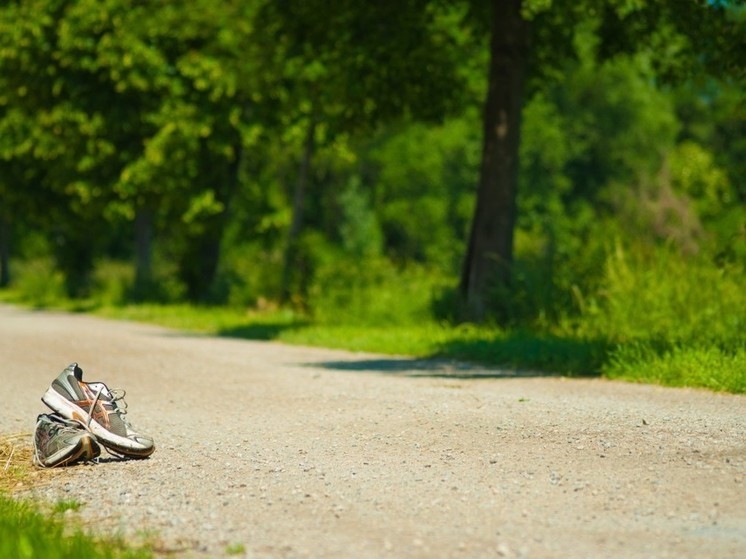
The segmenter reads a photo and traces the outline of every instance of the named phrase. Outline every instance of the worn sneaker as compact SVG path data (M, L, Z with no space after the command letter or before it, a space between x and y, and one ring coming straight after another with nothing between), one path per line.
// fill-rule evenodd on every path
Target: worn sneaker
M128 457L144 458L153 453L155 447L153 439L146 435L136 432L125 417L127 405L124 401L125 392L121 390L110 390L103 382L82 382L83 371L76 363L72 363L55 379L41 399L45 404L64 417L78 422L94 435L99 443L106 447L111 453Z
M95 441L94 437L77 422L68 420L56 414L42 414L38 416L33 440L34 452L33 462L40 467L51 467L68 465L78 461L89 461L100 455L100 447Z

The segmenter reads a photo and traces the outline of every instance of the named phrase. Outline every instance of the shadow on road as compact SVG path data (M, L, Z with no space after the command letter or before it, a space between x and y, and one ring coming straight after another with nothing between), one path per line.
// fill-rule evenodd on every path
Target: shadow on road
M578 377L597 377L608 350L608 344L602 340L587 340L554 336L539 336L528 333L514 333L506 335L496 335L473 339L457 339L442 343L436 354L426 358L387 358L337 361L315 364L329 369L356 372L367 372L466 379L549 377L567 376Z
M448 378L459 379L499 379L541 377L559 377L564 375L559 373L505 368L488 368L483 366L440 359L379 358L381 359L366 359L350 361L333 361L310 363L304 363L303 366L333 370L363 373L381 373L411 377Z
M276 340L283 331L295 329L303 327L305 323L282 324L270 323L253 323L245 325L222 329L217 333L221 337L226 337L264 341Z
M597 376L608 356L609 344L606 340L581 338L529 332L496 332L469 333L459 337L459 330L454 330L452 337L437 344L437 349L427 357L414 358L399 357L333 361L321 364L307 364L335 370L355 372L372 372L413 376L433 376L465 379L568 376L577 377ZM253 323L221 330L219 336L259 340L277 340L283 331L303 328L309 324L302 322L285 323Z

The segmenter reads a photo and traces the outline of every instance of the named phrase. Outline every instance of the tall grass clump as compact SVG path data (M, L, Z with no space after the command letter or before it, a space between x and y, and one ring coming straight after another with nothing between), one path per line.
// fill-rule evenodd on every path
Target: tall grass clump
M618 346L610 355L604 370L607 377L640 382L652 382L669 386L686 386L701 387L734 393L746 393L746 347L724 348L713 345L696 344L692 345L679 344L663 349L650 342L634 342Z
M743 334L746 328L746 279L744 267L736 263L717 265L703 257L684 256L669 248L640 248L633 250L617 245L608 255L599 292L584 308L579 331L591 335L602 335L611 343L609 353L601 369L606 376L634 380L652 380L661 384L699 386L742 393L746 388L746 339Z

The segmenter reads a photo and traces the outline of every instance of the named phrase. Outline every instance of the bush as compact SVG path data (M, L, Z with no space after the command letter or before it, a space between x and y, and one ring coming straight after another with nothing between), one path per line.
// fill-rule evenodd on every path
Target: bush
M703 257L685 257L668 247L627 249L618 243L607 257L599 290L585 302L575 330L576 334L605 338L611 347L600 370L608 377L678 386L698 386L733 392L744 392L746 388L746 345L743 334L746 324L746 285L743 267L735 264L717 266Z
M97 303L105 305L120 305L126 303L131 294L134 282L134 270L132 265L125 262L110 260L103 260L96 263L93 274L93 284L91 292L91 296Z
M66 299L67 295L64 274L55 267L53 260L49 257L38 257L29 260L14 262L15 271L11 286L19 295L20 299L24 302L37 307L48 307Z
M746 283L743 268L735 265L719 267L703 258L685 257L666 247L652 250L648 247L639 247L635 250L626 250L618 243L607 257L601 286L592 304L586 306L582 328L594 334L603 332L609 339L621 342L641 339L688 343L717 343L729 345L741 340L746 323Z
M433 295L446 281L440 276L430 273L424 268L413 266L406 269L398 269L386 258L373 258L360 262L349 257L329 262L319 270L310 291L309 306L315 320L322 324L349 324L375 326L413 324L432 321Z
M279 299L282 270L282 253L277 250L269 250L263 247L258 243L245 243L233 245L227 248L222 256L222 262L216 281L224 295L224 299L230 307L257 307L263 301Z

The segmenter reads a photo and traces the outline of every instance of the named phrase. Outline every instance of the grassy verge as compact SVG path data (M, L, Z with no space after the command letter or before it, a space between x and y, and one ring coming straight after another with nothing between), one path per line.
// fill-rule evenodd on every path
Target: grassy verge
M105 542L95 538L63 519L62 513L79 505L72 503L59 503L48 511L43 511L39 505L26 500L13 497L13 492L47 481L49 476L61 474L62 470L37 470L32 466L30 434L0 437L0 557L23 559L28 558L62 559L84 558L88 559L119 558L141 559L153 556L147 548L131 548L118 539L107 538Z
M614 379L682 387L699 387L735 393L746 393L746 344L732 341L726 344L690 336L688 341L649 339L629 339L613 342L601 334L603 328L565 329L556 332L512 331L493 326L459 325L423 321L416 324L396 324L388 326L344 324L322 324L310 322L289 312L249 313L223 307L214 308L183 305L137 305L121 307L101 307L92 311L104 317L136 320L206 334L264 340L276 340L288 343L385 354L452 359L493 366L571 375L600 375Z
M427 358L432 357L462 360L480 364L537 370L572 375L598 373L603 362L605 346L603 341L506 331L496 327L467 324L456 326L427 320L416 324L375 325L314 323L287 311L268 313L245 312L225 307L205 307L185 305L151 305L91 308L92 313L109 318L135 320L183 330L221 336L263 340L275 340L287 343L356 351Z
M394 355L453 359L492 366L567 375L598 375L621 380L676 386L699 387L735 393L746 393L746 343L722 335L715 338L702 337L697 330L668 336L634 337L631 327L614 333L603 321L610 317L618 330L625 324L639 324L639 320L625 316L599 317L586 321L579 327L566 327L540 331L503 329L494 326L454 325L432 321L386 325L365 325L343 320L336 324L313 322L289 311L249 312L227 307L209 307L184 304L170 305L148 304L111 306L88 303L57 301L55 308L90 313L109 318L133 320L204 334L262 340L275 340L288 343ZM7 301L20 302L7 290L1 298Z

